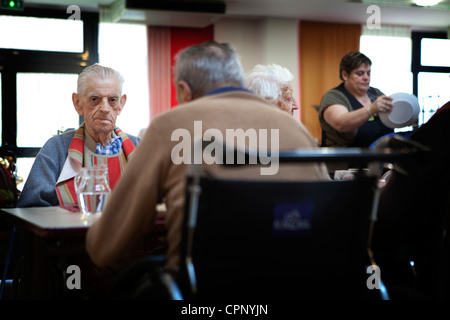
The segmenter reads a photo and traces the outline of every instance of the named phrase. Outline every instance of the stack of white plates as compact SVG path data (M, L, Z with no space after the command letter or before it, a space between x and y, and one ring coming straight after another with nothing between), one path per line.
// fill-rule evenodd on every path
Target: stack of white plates
M391 113L380 113L379 115L381 120L387 127L392 128L399 128L412 125L416 121L420 111L419 103L417 97L411 94L405 93L399 92L401 93L395 93L391 95L393 104L393 109Z

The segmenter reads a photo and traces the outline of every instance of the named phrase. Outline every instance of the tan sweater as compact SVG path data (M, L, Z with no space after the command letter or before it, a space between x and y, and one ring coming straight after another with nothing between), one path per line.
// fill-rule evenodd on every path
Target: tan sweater
M187 129L194 138L194 121L201 121L202 131L212 128L220 130L225 138L227 129L256 129L267 129L270 142L270 129L279 129L279 150L302 148L319 148L305 127L286 113L268 104L258 97L243 91L232 91L213 95L207 96L179 106L154 118L130 160L101 217L89 230L87 236L87 250L94 263L100 266L104 266L112 264L129 252L148 230L155 221L157 213L156 206L163 198L166 202L167 210L165 218L168 238L167 267L169 271L176 273L178 269L181 234L184 206L185 177L187 164L174 164L171 157L172 149L181 143L179 138L171 141L172 133L178 129ZM286 180L294 179L309 180L330 180L325 166L313 164L281 166L276 175L261 175L259 169L254 166L244 169L221 169L216 164L212 166L216 173L227 178L271 179Z

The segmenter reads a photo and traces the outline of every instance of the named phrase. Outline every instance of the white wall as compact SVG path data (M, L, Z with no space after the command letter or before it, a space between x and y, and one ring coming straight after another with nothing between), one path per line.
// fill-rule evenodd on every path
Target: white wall
M269 18L263 19L250 19L224 18L215 23L214 28L214 39L219 42L226 42L232 45L240 56L244 70L246 73L251 71L256 64L266 64L275 63L287 68L293 73L294 77L293 85L297 101L300 101L299 96L299 49L298 20L294 19ZM297 114L293 115L298 118Z
M265 36L264 51L265 55L264 59L264 63L268 64L273 63L278 64L290 70L294 77L293 85L294 89L294 95L298 103L300 103L299 89L300 87L299 83L300 79L299 68L299 47L298 43L299 39L298 30L298 20L294 19L283 19L271 18L265 20L263 25ZM298 111L296 111L293 116L298 120Z
M264 34L262 30L262 20L248 20L242 19L224 18L214 24L214 39L219 42L225 42L231 44L239 55L245 72L249 72L257 63L264 63L264 47L263 49Z

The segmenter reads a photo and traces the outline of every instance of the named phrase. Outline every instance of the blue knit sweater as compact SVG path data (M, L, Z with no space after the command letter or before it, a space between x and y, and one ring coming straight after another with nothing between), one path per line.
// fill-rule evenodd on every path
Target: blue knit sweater
M67 157L69 147L76 130L70 130L62 134L52 137L45 143L36 157L19 199L17 207L34 207L55 206L59 205L55 187L58 178L62 170ZM127 134L135 146L139 144L140 138Z

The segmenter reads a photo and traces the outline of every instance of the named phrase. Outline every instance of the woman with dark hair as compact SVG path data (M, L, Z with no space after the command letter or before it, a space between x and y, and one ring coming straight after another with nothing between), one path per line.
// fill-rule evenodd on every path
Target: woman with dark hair
M371 60L363 54L356 51L347 53L341 60L339 75L343 82L338 86L330 90L323 96L319 110L319 120L322 130L322 141L321 145L325 147L368 147L376 140L380 137L393 132L393 130L384 125L378 116L379 113L389 112L393 109L392 98L386 96L379 90L370 86Z

